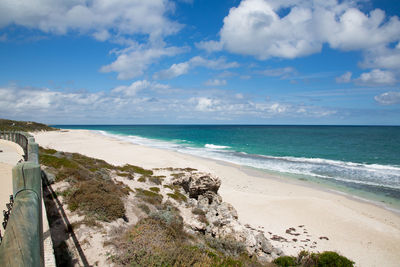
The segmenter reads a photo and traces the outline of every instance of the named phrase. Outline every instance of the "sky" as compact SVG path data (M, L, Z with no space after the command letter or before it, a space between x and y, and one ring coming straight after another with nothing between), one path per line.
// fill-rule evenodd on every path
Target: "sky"
M380 0L159 0L1 0L0 5L0 118L37 121L49 124L292 124L347 125L400 125L400 1Z

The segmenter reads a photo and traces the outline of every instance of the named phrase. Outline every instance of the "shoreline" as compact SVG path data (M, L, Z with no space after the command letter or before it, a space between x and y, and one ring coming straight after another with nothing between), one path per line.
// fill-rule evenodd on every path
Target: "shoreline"
M381 208L393 213L398 216L400 216L400 209L391 206L387 202L383 203L377 200L370 199L355 195L352 195L350 192L342 191L324 183L318 183L308 180L300 180L302 179L292 177L289 175L275 173L271 173L266 170L245 166L240 165L236 166L232 163L220 161L221 164L225 164L234 166L241 169L249 175L255 177L261 177L267 179L274 179L279 182L292 184L295 185L307 187L311 189L316 190L322 191L340 196L343 196L351 200L373 205L379 208Z
M148 168L167 167L191 167L214 174L221 178L222 182L220 193L224 200L232 204L238 212L240 222L247 223L256 228L265 230L265 234L268 239L278 236L284 238L280 240L271 240L274 246L281 248L287 254L296 254L301 250L319 251L330 250L337 251L355 261L357 266L395 266L400 260L400 256L396 249L396 245L400 242L400 219L399 215L380 206L344 196L340 194L300 183L293 183L286 181L282 178L265 173L258 175L261 171L238 165L162 149L142 146L123 141L88 130L68 130L68 132L43 132L34 134L38 143L43 146L69 152L77 152L91 157L100 158L116 165L120 165L128 163ZM287 229L295 226L298 235L288 234Z
M400 199L390 196L386 191L378 192L374 192L367 189L371 185L367 184L363 185L365 188L358 188L351 184L346 184L349 182L333 179L333 180L311 175L313 174L295 173L265 169L265 168L253 166L231 161L227 158L212 157L211 155L204 155L190 152L190 150L181 149L177 149L173 146L169 147L170 146L161 147L157 145L144 143L138 143L128 139L132 136L122 134L110 133L104 130L88 130L100 135L136 145L165 150L188 155L206 160L211 160L225 164L232 164L232 166L241 166L250 170L258 170L261 174L255 175L257 176L266 174L267 178L276 177L274 178L283 179L283 182L296 182L301 185L315 187L320 190L324 190L341 195L347 196L356 200L368 202L384 208L390 211L400 214ZM175 145L175 143L169 141L156 139L146 138L148 137L134 136L152 142L160 142ZM344 161L341 163L357 165L359 164L372 166L380 164L372 164L349 162ZM322 160L330 162L341 162L341 161L329 159L317 159L318 160ZM270 157L263 155L256 155L254 156L266 157ZM304 184L298 180L305 180ZM395 166L388 165L387 167L391 168ZM296 158L290 156L288 158ZM374 185L378 187L382 185ZM236 152L239 153L246 153L244 152ZM391 188L386 189L391 191Z

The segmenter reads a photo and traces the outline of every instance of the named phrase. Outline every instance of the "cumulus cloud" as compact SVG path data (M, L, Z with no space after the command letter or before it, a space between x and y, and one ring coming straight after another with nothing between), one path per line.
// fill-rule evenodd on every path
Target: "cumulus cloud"
M138 46L134 45L126 49L119 51L114 52L118 55L115 61L108 65L101 67L100 71L105 73L110 72L118 72L117 79L124 80L134 78L143 75L145 70L152 64L158 60L163 57L173 56L179 53L186 51L184 48L172 47L152 47Z
M226 80L216 79L209 79L211 80L207 80L205 83L206 86L223 86L227 84L227 81Z
M167 0L153 0L149 1L135 0L74 0L70 1L56 0L52 1L44 0L23 1L7 0L2 0L0 3L0 28L12 24L20 25L30 28L35 28L47 33L64 34L70 31L77 31L83 33L93 33L94 37L99 40L105 40L109 38L107 31L112 32L117 35L122 34L143 34L150 35L154 38L175 33L183 26L168 19L166 15L174 10L174 4Z
M359 65L364 68L380 68L396 70L400 70L400 42L395 48L379 47L369 50L364 53L365 57L363 61Z
M167 89L170 87L167 85L161 84L154 82L150 82L146 80L140 80L132 83L132 84L128 86L122 85L124 86L119 86L111 90L112 93L121 93L126 96L131 97L135 96L139 91L147 89Z
M221 57L214 60L210 59L206 59L200 56L196 56L185 62L174 64L169 68L164 70L160 71L153 75L153 78L158 79L171 79L188 73L190 69L197 67L204 67L217 70L221 70L240 67L237 62L227 62L225 58Z
M372 10L369 14L364 13L357 8L356 1L342 1L332 0L328 1L306 0L289 0L285 1L271 0L242 0L238 7L231 8L229 13L224 19L224 24L220 32L220 40L199 43L198 47L211 51L223 48L231 52L246 55L251 55L263 60L273 57L286 58L290 59L310 55L321 51L323 44L327 44L332 48L346 51L355 50L361 50L368 51L377 47L386 47L389 43L400 41L400 22L398 17L386 17L385 13L379 9ZM288 10L283 17L279 15L282 10Z
M352 72L347 72L342 75L336 78L336 82L339 83L347 83L351 82Z
M389 71L384 71L379 69L375 69L369 72L363 73L362 73L359 78L355 79L356 84L371 86L392 85L396 83L396 78L394 73Z
M389 92L381 93L383 94L374 97L375 100L380 104L385 105L389 105L400 104L400 92L396 92L390 91Z
M196 104L195 107L196 110L204 112L216 111L220 109L220 105L218 105L222 102L218 99L209 98L205 97L200 97L196 98L192 98L188 101Z
M174 47L166 47L163 38L176 33L184 26L170 19L168 15L174 12L175 4L172 0L74 0L69 1L57 0L52 1L44 0L21 1L3 0L0 4L0 28L12 25L16 25L39 30L46 33L63 35L69 33L76 33L89 35L99 41L108 41L128 47L117 51L117 57L115 61L101 68L101 72L118 72L118 79L130 79L142 75L147 68L165 56L172 56L186 49ZM134 40L140 40L140 45Z

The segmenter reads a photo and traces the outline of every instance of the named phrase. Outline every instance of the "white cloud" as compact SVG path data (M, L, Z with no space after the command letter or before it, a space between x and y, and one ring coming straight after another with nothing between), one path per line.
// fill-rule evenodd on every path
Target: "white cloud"
M108 40L111 36L111 35L108 30L103 30L93 33L93 37L97 40L100 41L104 41Z
M193 98L189 100L189 102L194 103L196 103L195 109L202 112L209 112L218 110L220 108L219 104L222 102L218 99L214 99L205 97L200 97L196 98Z
M117 52L118 56L116 60L110 64L102 67L100 70L102 72L117 72L118 74L117 78L122 80L134 78L144 74L144 72L150 65L154 63L158 60L163 57L169 56L173 56L184 51L184 48L172 47L152 47L148 48L143 46L133 46L126 49Z
M212 52L221 51L223 48L223 43L219 41L215 41L211 40L212 41L202 41L195 44L197 48L205 50L208 52Z
M396 92L390 91L389 92L381 93L383 94L374 97L375 100L379 103L383 105L387 105L400 104L400 92Z
M260 74L271 77L280 77L283 79L285 79L297 73L297 72L294 68L290 67L285 67L285 68L267 69L263 71L260 72Z
M189 69L191 68L190 63L191 62L183 62L181 63L174 64L168 69L162 70L157 73L153 75L153 78L158 79L171 79L185 74L188 73Z
M168 69L162 70L157 73L153 75L153 78L158 79L171 79L188 73L190 69L197 67L204 67L212 69L221 70L240 67L237 62L227 62L225 58L219 58L214 60L206 59L200 56L196 56L185 62L174 64Z
M288 58L297 58L320 52L324 43L335 49L346 50L369 50L379 47L384 47L393 42L398 42L400 38L400 20L396 17L387 17L382 10L376 9L367 14L357 9L357 1L342 1L332 0L328 1L306 0L289 0L285 1L269 0L243 0L238 7L231 8L229 13L224 19L224 24L220 32L220 41L199 42L198 47L209 51L218 50L222 47L230 52L247 55L251 55L263 60L273 57ZM289 11L286 15L281 17L278 13L284 8Z
M361 67L368 68L380 68L389 69L400 70L400 50L398 44L397 47L393 49L385 47L379 47L369 50L364 53L365 57L363 61L360 64Z
M146 80L140 80L132 83L132 84L128 86L122 85L124 86L119 86L115 88L110 92L115 93L121 93L126 96L131 97L135 96L139 91L147 89L167 89L170 87L167 85L161 84L154 82L150 82Z
M336 82L339 83L347 83L351 82L352 72L347 72L342 75L336 78Z
M25 1L7 0L2 0L0 3L0 28L12 24L20 25L30 28L35 28L47 33L64 34L70 31L77 31L83 33L93 33L96 39L105 40L106 35L105 31L111 31L117 35L122 34L143 34L150 35L155 38L175 33L181 28L181 25L168 19L166 15L174 10L174 4L167 0L149 0L145 1L139 0L73 0L69 1L57 0L52 1L44 0Z
M355 79L356 84L371 86L392 85L396 83L396 78L393 72L380 70L381 69L375 69L369 72L363 73L362 73L359 78Z
M199 66L217 70L221 70L240 67L238 66L240 65L236 62L228 62L227 63L226 58L222 57L219 58L214 60L205 59L205 58L198 56L197 56L190 59L190 63L193 67L197 67Z
M223 86L227 84L227 81L226 80L216 79L209 79L211 80L207 80L205 83L206 86Z

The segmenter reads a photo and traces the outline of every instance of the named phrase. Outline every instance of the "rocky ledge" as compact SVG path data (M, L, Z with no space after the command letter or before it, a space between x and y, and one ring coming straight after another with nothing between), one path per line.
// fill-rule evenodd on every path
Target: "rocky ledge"
M197 214L197 218L184 217L185 224L189 231L198 232L213 237L221 239L231 239L245 245L246 249L250 254L254 254L258 256L260 260L271 260L282 254L281 250L273 247L261 230L252 229L249 225L244 225L239 222L237 212L231 204L224 202L218 192L221 185L221 180L214 175L200 172L190 172L182 176L173 178L171 183L182 187L189 196L187 204L192 210L192 213Z

